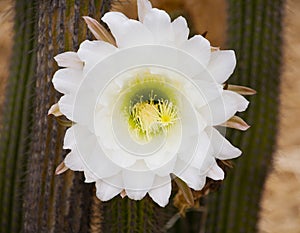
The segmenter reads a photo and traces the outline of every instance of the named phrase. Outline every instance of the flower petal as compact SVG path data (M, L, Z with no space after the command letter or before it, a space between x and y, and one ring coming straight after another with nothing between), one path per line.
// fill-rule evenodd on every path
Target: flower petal
M195 35L195 36L191 38L182 44L181 48L189 54L190 54L199 61L202 65L207 66L207 63L208 65L210 59L211 49L209 41L200 35Z
M102 41L94 41L84 40L86 41L82 42L77 53L80 58L84 63L84 67L85 73L92 68L95 64L99 62L108 56L116 52L117 48L109 43Z
M216 162L215 165L211 167L212 168L208 171L207 176L208 177L212 178L214 180L223 180L224 178L224 172L217 164Z
M209 102L221 96L223 89L221 85L216 85L216 83L206 81L196 78L198 77L193 77L193 81L197 86L197 88L188 88L188 86L185 86L186 91L188 96L194 96L193 101L194 104L195 102L195 107L198 108L208 104L208 102Z
M210 141L206 133L202 131L200 131L197 136L197 143L192 152L191 155L186 155L186 153L184 150L178 155L181 159L185 161L186 164L195 168L200 169L203 165L203 163L206 157L211 155L212 153L212 151L210 149Z
M59 54L56 56L54 58L58 65L58 66L63 67L78 69L82 69L83 65L83 63L78 56L79 55L75 52L67 51L69 52L66 52Z
M81 159L78 155L78 153L71 151L66 157L64 160L65 166L74 171L82 171L84 170L84 166L83 163Z
M74 97L70 95L63 95L58 102L59 108L61 112L64 115L70 120L73 121L73 113L74 109L75 97Z
M153 184L155 175L152 171L149 171L145 164L144 165L143 161L138 161L136 164L129 169L123 170L123 175L124 187L127 194L129 198L131 198L135 200L139 200L142 199L151 188Z
M97 143L93 151L89 154L87 153L83 154L82 152L82 158L90 172L96 177L99 179L102 179L116 175L121 169L121 168L107 157L105 153Z
M233 72L236 65L236 59L235 54L233 50L220 50L211 53L211 57L209 63L207 67L210 72L216 81L221 84L225 82L230 76Z
M207 133L210 137L211 144L214 151L214 157L219 159L222 160L226 160L235 158L241 155L241 151L238 148L234 147L224 136L223 137L219 131L212 127L207 127L206 130Z
M187 22L185 18L181 16L180 16L174 20L171 24L171 25L173 32L176 46L179 47L180 47L182 43L188 40L189 33L190 31L188 27Z
M170 176L166 176L162 177L156 176L153 185L154 188L153 188L148 191L149 195L156 203L162 207L164 207L168 204L170 195L171 195L171 180Z
M154 38L154 43L157 44L168 44L175 39L172 38L171 27L171 21L170 17L165 11L154 8L152 10L148 12L144 19L143 23L151 32Z
M203 162L200 171L199 169L199 174L203 176L207 176L206 175L211 168L216 164L216 161L214 157L212 156L209 156L205 157L205 158Z
M219 125L225 122L233 116L234 116L236 112L240 112L245 110L247 107L249 103L244 97L234 92L225 90L222 94L222 98L217 98L219 99L214 100L207 105L199 109L200 114L207 120L208 124L213 125Z
M96 183L96 194L98 198L102 201L107 201L111 199L117 195L122 191L122 188L116 187L112 185L101 180L97 180Z
M71 127L67 129L65 134L63 146L63 149L70 149L74 148L74 147L76 143L76 141L74 135L74 127Z
M140 22L143 22L146 15L152 8L152 5L150 1L146 0L139 0L137 1L138 11L138 17Z
M65 69L60 69L57 71L55 73L53 77L52 82L56 90L64 94L75 92L78 88L83 78L82 71L77 69L67 68L63 68Z
M200 190L204 187L205 183L205 176L201 176L199 172L199 169L192 167L188 164L187 164L183 161L179 159L178 159L174 170L174 174L185 182L187 185L195 190Z
M128 19L124 14L117 12L108 12L102 17L102 21L104 21L109 27L112 33L116 40L117 44L119 48L131 47L139 45L151 44L153 41L153 37L149 30L140 22L135 20Z
M94 174L87 169L84 170L85 181L83 182L88 183L92 183L97 181L98 180L99 180Z

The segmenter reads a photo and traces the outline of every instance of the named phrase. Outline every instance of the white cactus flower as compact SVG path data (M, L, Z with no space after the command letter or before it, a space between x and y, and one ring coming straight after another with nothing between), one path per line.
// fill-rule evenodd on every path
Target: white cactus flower
M135 200L141 200L147 193L159 206L164 206L168 203L171 192L171 173L178 177L194 190L202 190L207 177L217 180L224 179L224 171L216 164L216 159L226 160L238 157L242 152L228 142L214 126L224 124L238 112L244 111L248 105L248 101L238 93L223 89L223 83L231 76L236 64L235 53L230 50L211 49L209 41L200 35L188 38L189 30L186 20L180 16L172 22L168 14L164 11L154 8L148 0L138 0L138 9L139 21L130 19L118 12L110 12L105 14L102 19L109 27L115 40L115 45L112 39L92 41L84 41L77 52L67 52L57 55L55 59L61 68L54 74L53 81L54 88L63 94L57 105L53 107L57 116L62 114L74 123L67 131L64 140L64 149L72 150L63 161L66 167L75 171L83 171L87 182L96 182L97 197L104 202L125 191L128 197ZM93 34L97 33L98 28L92 28Z

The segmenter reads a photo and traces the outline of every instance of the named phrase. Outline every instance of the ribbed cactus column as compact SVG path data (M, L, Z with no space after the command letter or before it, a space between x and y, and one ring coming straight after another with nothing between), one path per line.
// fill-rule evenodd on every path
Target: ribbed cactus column
M257 90L257 95L251 97L251 106L243 117L252 127L246 132L230 131L229 136L234 144L239 145L243 152L243 156L237 160L235 165L220 191L208 197L208 208L209 212L206 227L206 233L257 232L257 219L259 215L260 203L261 195L265 179L272 163L272 154L275 148L278 116L280 85L280 73L282 54L282 25L283 13L285 5L283 0L241 0L237 1L233 0L228 0L229 26L229 42L228 46L236 51L238 64L234 77L230 78L230 83L235 83L241 85L249 86Z
M54 175L56 166L63 160L63 156L66 152L62 150L62 144L65 129L57 123L53 117L47 115L49 107L57 101L59 96L53 89L51 81L53 74L58 68L53 58L58 53L68 50L77 51L80 42L86 38L88 34L85 24L81 16L86 15L92 15L99 18L99 14L100 2L77 0L73 1L63 0L56 0L54 1L39 1L32 3L31 8L36 9L37 17L32 17L31 20L37 20L37 25L35 28L38 43L34 51L37 56L35 92L35 103L32 109L33 116L33 132L30 137L32 141L30 145L30 150L27 156L27 164L25 189L23 193L23 231L28 233L37 232L88 232L90 228L90 219L93 214L91 206L94 201L92 198L93 188L92 184L85 184L81 173L67 172L63 175L59 176ZM20 0L21 3L26 1Z
M36 45L35 34L35 9L33 6L36 2L17 1L15 4L15 17L14 30L15 30L13 54L11 60L11 65L10 74L7 85L1 125L0 140L0 232L19 232L21 228L21 222L23 218L21 210L22 206L22 195L24 187L24 176L26 173L26 167L25 160L28 150L28 144L31 140L29 136L31 129L30 125L32 121L31 117L33 94L32 96L33 85L35 78L34 74L35 60L35 49Z

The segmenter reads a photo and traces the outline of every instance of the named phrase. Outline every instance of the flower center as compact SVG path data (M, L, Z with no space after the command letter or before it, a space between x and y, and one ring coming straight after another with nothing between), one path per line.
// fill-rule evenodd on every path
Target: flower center
M134 105L131 110L131 114L130 117L133 123L131 129L148 141L150 141L152 137L163 132L167 132L170 127L178 121L177 111L175 107L172 103L167 100L159 99L161 100L154 100L154 98L150 97L150 100L144 101L142 100Z
M178 102L178 93L174 84L176 82L171 82L168 77L158 74L153 74L146 70L139 72L124 85L122 101L122 107L125 119L128 123L128 129L131 137L138 143L143 145L150 142L154 137L159 136L155 139L158 139L168 133L173 125L176 124L179 119Z

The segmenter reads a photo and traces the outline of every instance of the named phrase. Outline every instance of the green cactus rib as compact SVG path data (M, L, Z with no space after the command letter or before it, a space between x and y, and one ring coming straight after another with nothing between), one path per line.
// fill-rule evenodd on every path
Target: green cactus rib
M258 94L250 98L251 105L248 111L242 115L252 127L246 132L229 131L228 135L233 144L240 146L243 152L243 156L237 160L233 170L231 171L220 192L210 195L207 201L209 211L206 226L206 232L229 232L256 232L257 222L259 215L261 194L263 189L264 182L271 166L272 156L276 143L277 124L278 120L280 75L282 52L282 40L281 36L283 13L285 5L283 0L274 1L268 0L252 0L240 1L228 0L229 18L229 48L233 48L237 55L238 65L234 76L230 79L230 83L237 83L241 85L249 86L257 90Z
M21 210L22 206L22 192L24 185L25 166L24 164L26 153L28 150L28 146L30 130L32 103L33 96L32 95L34 80L35 55L34 50L36 44L35 35L35 10L33 6L36 2L19 1L15 3L15 10L16 14L14 27L15 31L12 61L6 92L4 107L2 112L3 118L1 123L0 146L0 210L1 214L0 223L0 229L4 232L19 232L21 227L20 223L22 220L22 214Z

